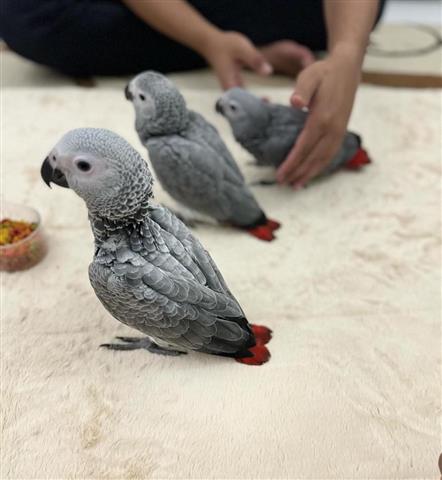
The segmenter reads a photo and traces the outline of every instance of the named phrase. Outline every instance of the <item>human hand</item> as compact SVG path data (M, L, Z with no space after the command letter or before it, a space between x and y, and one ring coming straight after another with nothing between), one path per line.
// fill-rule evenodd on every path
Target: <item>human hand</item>
M242 69L246 67L261 75L269 75L273 72L273 68L263 55L246 36L236 32L220 32L212 36L205 45L201 47L200 52L212 67L216 74L223 89L227 89L236 86L242 86L243 82L241 74Z
M301 70L314 63L315 59L313 52L309 48L298 43L292 40L280 40L259 47L259 49L266 59L272 66L275 73L286 75L295 78Z
M326 167L341 146L351 112L357 87L360 81L361 57L350 48L337 50L325 59L316 62L306 68L299 74L294 92L291 98L291 102L294 107L301 108L308 107L309 114L303 130L294 146L277 172L277 180L281 183L286 183L297 189L303 187Z

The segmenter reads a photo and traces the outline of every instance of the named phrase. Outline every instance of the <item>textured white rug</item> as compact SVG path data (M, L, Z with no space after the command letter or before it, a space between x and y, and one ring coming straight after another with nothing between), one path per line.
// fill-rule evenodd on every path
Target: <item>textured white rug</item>
M212 254L252 322L266 324L274 330L270 363L255 369L229 360L194 354L179 358L158 357L143 351L117 353L98 349L99 344L131 331L111 318L94 296L86 272L94 249L84 206L74 194L55 187L51 192L39 179L39 167L48 150L65 130L81 126L107 127L124 136L145 154L132 128L133 114L120 89L110 85L95 89L60 86L56 82L36 88L5 86L2 92L2 155L4 199L32 205L42 212L51 249L44 262L27 272L2 276L2 408L3 418L1 478L188 479L295 479L438 478L437 459L440 448L440 279L440 155L441 99L439 91L392 90L365 86L360 89L351 126L362 134L375 163L361 173L344 172L298 193L277 186L254 189L268 213L284 223L276 242L264 244L244 234L223 228L200 227L195 232ZM263 175L248 163L249 156L235 144L224 121L212 111L217 90L201 88L201 82L187 78L184 93L190 106L204 114L219 127L250 181ZM260 86L254 90L280 101L287 101L289 88ZM156 185L157 200L168 202L160 187Z

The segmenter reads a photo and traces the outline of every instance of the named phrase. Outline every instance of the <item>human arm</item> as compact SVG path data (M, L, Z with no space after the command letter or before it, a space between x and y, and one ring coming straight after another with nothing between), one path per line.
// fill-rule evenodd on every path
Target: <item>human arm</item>
M247 67L262 75L272 74L272 67L247 37L237 32L224 32L208 21L194 8L184 0L151 0L147 1L133 0L123 0L126 6L145 22L164 35L186 46L201 55L213 67L223 88L228 88L242 84L241 69Z
M309 113L304 129L295 145L277 172L278 181L289 184L296 188L300 188L321 172L339 149L347 127L360 77L361 68L370 33L378 10L379 0L323 0L328 37L328 55L324 60L320 60L304 69L298 77L296 87L291 99L292 105L298 108L308 107Z

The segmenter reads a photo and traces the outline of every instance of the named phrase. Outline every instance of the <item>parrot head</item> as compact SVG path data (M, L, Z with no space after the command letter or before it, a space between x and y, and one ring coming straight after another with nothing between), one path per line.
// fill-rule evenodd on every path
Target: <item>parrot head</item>
M133 78L125 87L125 97L133 104L136 118L135 125L137 131L142 141L153 135L166 135L178 133L186 127L188 122L188 113L185 101L183 97L174 84L164 76L154 71L146 71Z
M51 182L63 187L71 188L85 201L90 212L105 218L116 220L134 215L152 196L152 186L153 180L147 164L133 147L122 138L109 130L90 128L81 128L70 131L63 136L49 153L41 166L41 176L49 187Z
M256 131L260 129L265 128L269 120L268 102L254 95L242 88L238 87L234 87L226 91L217 101L215 107L216 111L225 117L228 121L236 138L244 138L248 137L252 138L256 135Z

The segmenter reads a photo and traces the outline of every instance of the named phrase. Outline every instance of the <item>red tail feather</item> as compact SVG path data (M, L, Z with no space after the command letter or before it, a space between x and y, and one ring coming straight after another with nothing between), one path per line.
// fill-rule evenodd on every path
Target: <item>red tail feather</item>
M266 224L257 226L258 227L248 228L247 230L250 234L261 240L267 241L271 241L275 239L273 232L281 227L280 223L274 220L268 219Z
M256 227L247 229L248 233L263 241L269 241L269 242L275 239L273 232L267 225L261 225Z
M268 343L271 339L272 337L272 331L268 328L264 326L258 325L251 325L251 328L253 332L255 337L256 345L264 345Z
M261 365L267 362L270 358L270 353L267 348L263 345L257 345L249 349L249 352L254 355L251 357L235 358L237 362L249 365Z
M358 150L352 158L345 164L345 168L348 169L352 170L356 170L362 167L367 164L371 163L371 161L367 153L363 148L359 148Z
M278 230L281 226L282 225L278 222L274 220L270 219L269 218L266 225L273 233L273 231Z

